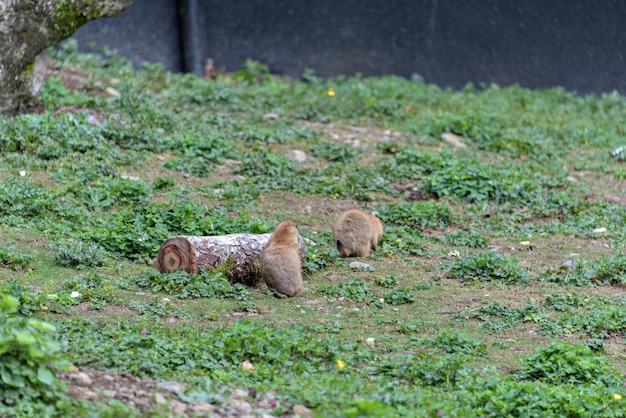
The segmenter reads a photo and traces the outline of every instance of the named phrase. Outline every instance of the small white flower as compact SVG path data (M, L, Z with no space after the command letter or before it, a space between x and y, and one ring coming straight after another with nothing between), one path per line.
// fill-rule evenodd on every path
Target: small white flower
M163 301L167 303L168 302L170 302L170 299L168 298L163 298Z
M460 257L460 252L458 250L455 250L451 251L447 254L449 258L450 257Z
M71 298L78 298L80 295L80 293L76 291L73 291L70 295Z

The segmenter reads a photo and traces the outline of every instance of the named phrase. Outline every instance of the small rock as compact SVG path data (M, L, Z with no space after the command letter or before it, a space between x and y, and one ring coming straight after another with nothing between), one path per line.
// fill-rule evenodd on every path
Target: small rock
M275 113L268 113L264 115L264 118L267 119L271 120L275 120L279 118L279 115Z
M562 265L564 267L568 269L573 270L576 268L576 264L574 260L568 259L570 260L566 260Z
M371 337L365 340L365 344L371 347L374 347L375 345L375 339Z
M261 416L261 418L276 418L276 417L270 414L264 413Z
M295 404L293 408L293 412L295 416L297 416L301 418L311 418L314 416L311 410L304 406L299 404Z
M231 159L227 159L223 161L223 163L224 165L229 166L240 165L241 163L242 162L237 160Z
M604 227L600 227L602 228L597 228L592 231L592 233L603 233L607 231L608 230Z
M231 405L239 415L248 415L252 412L252 408L250 404L250 403L247 402L239 399L234 399L231 401Z
M83 372L80 372L73 375L73 379L79 386L83 386L83 387L91 385L93 381L92 380L88 374Z
M159 155L155 157L158 159L156 160L163 161L167 159L163 156Z
M244 390L239 389L235 389L231 394L231 398L234 399L243 399L247 397L248 396L248 392Z
M115 398L116 394L117 396L117 391L111 390L103 390L102 393L106 396L111 398Z
M502 248L501 246L494 245L490 245L488 248L489 251L495 252L499 252Z
M349 267L357 269L373 269L371 265L369 264L357 261L354 261L349 264Z
M531 242L529 241L523 241L519 243L521 246L531 246Z
M441 139L446 142L447 142L452 145L459 148L463 148L467 145L461 140L464 139L460 136L456 135L452 133L446 132L441 135Z
M27 172L26 174L26 171L23 171L23 170L19 172L19 175L22 177L26 176Z
M115 89L111 87L107 87L105 90L105 91L109 96L120 97L121 95L121 93Z
M183 173L183 177L186 178L192 177L191 176L191 174L189 173Z
M175 399L170 400L170 409L173 413L174 415L179 416L183 416L185 413L187 408L186 404Z
M567 181L573 184L578 184L579 182L579 181L576 177L572 176L565 177Z
M154 399L157 404L163 404L167 403L167 399L161 393L157 393L154 395Z
M204 403L201 403L197 402L199 403L194 403L190 405L192 410L197 413L212 411L216 409L217 408L213 405Z
M133 181L139 181L140 178L135 176L123 175L119 176L123 179L125 179Z
M174 323L178 322L178 319L174 317L170 317L167 321L167 323Z
M250 373L252 373L253 372L255 368L253 364L248 360L245 360L240 364L239 369L249 372Z
M185 388L185 386L175 381L164 381L166 382L161 382L157 383L157 387L158 387L164 391L173 393L184 392Z
M307 157L306 153L300 150L291 150L286 153L285 154L285 158L289 160L295 161L301 163L306 161Z

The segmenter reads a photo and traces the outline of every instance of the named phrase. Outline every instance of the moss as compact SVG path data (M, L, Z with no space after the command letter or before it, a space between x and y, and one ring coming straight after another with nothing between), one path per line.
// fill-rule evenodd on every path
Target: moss
M90 20L86 15L82 15L76 8L75 0L66 0L56 5L54 13L55 17L55 28L61 36L68 36L75 32L78 28ZM91 13L93 14L99 15L98 10ZM90 2L85 5L89 6ZM94 18L91 15L90 18Z

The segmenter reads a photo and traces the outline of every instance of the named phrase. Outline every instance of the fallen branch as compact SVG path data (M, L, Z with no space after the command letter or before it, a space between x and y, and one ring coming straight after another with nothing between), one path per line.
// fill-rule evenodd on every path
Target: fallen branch
M181 269L190 274L195 274L210 268L217 268L228 267L228 281L244 283L250 285L256 285L261 279L259 272L259 259L263 250L272 234L232 234L219 236L179 236L168 239L160 247L156 261L156 266L160 273L172 272ZM305 259L306 245L301 237L299 242L301 259Z

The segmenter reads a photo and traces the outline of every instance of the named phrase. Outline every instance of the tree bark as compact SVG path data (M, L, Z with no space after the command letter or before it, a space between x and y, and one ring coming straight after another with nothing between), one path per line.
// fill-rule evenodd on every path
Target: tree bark
M156 266L160 273L172 272L179 269L183 270L190 274L196 274L202 270L213 268L228 267L228 281L243 283L250 285L256 285L261 279L259 271L259 259L269 239L272 234L232 234L219 236L179 236L168 239L160 247L156 261ZM303 260L307 249L301 236L299 240L300 255Z
M30 0L0 0L0 113L12 110L36 95L43 80L42 75L45 71L45 49L72 35L78 28L88 21L103 17L113 16L120 13L132 4L133 0L56 0L52 1Z

